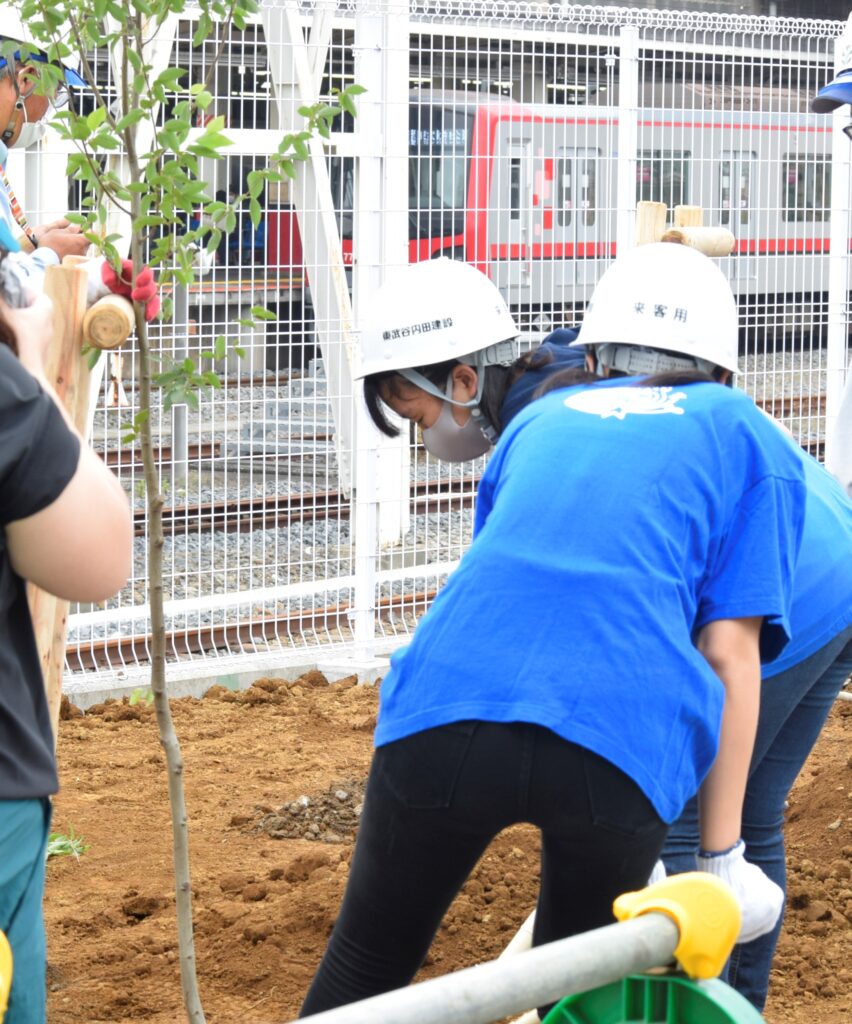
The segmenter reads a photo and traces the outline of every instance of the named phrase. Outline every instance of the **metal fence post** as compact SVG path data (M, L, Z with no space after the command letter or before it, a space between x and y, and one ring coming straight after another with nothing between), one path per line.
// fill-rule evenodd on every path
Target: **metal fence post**
M172 406L171 478L170 482L172 494L186 490L188 467L188 441L187 430L188 406L184 403ZM174 286L173 299L173 357L175 362L182 362L188 355L189 306L187 287L179 283Z
M850 220L850 161L852 157L852 148L842 130L849 117L846 107L841 105L832 115L830 225L830 247L828 281L828 320L826 350L826 388L825 465L830 471L841 455L839 439L836 435L835 428L843 396L846 373L846 351L848 326L847 313L847 300L849 284L849 260L848 241L852 227ZM835 41L835 72L844 70L845 63L840 57L848 49L849 41L845 34ZM852 437L845 442L852 446Z
M400 104L393 97L407 97L408 59L408 12L402 8L391 15L388 11L358 13L355 25L355 81L367 90L359 99L355 144L357 163L354 234L357 256L353 269L353 301L356 323L368 313L370 299L384 279L386 267L407 262L407 166L399 157L400 147L405 145L405 126L400 125L397 107L402 109L407 124L407 99ZM407 430L395 439L384 437L370 421L363 403L355 396L356 438L354 493L355 592L352 625L358 655L368 658L375 638L376 574L380 544L398 543L408 527L408 455Z
M636 178L638 134L639 82L639 36L637 26L621 26L620 33L618 127L617 136L616 229L616 254L622 253L633 246L636 210Z

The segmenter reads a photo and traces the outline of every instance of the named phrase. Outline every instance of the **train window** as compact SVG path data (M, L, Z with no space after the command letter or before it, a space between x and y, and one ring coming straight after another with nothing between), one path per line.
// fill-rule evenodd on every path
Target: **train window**
M756 153L731 151L724 153L719 170L719 196L720 224L725 225L737 224L744 225L749 222L751 198L752 161L756 159Z
M520 216L522 187L522 166L520 157L512 157L510 163L510 198L509 207L511 220L519 220Z
M784 221L825 221L829 218L830 196L830 165L826 158L812 154L786 154L782 164L782 191L784 198L783 217Z
M640 153L637 163L637 201L646 200L665 203L670 207L689 203L689 177L691 153L687 151L663 150L645 150Z
M569 159L559 159L557 163L556 171L557 177L557 219L560 226L570 225L572 221L574 201L573 190L573 161Z
M575 210L577 210L577 223L586 226L591 226L595 224L596 210L597 162L592 151L577 151L568 156L561 156L556 162L556 193L557 221L560 227L571 225Z
M437 209L464 208L467 189L467 158L470 145L472 114L452 109L412 106L410 115L409 166L410 199L413 206Z

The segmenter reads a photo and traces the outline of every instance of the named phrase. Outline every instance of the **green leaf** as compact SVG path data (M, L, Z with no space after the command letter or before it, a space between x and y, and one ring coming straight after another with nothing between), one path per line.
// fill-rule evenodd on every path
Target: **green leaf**
M240 359L244 359L247 353L245 348L241 346L234 346L233 350Z
M97 129L105 120L107 115L107 111L105 107L99 106L86 116L86 122L90 130L93 131Z
M125 115L116 122L116 131L123 131L133 125L137 124L144 119L144 112L137 108Z
M263 190L264 184L264 176L262 172L252 171L247 176L247 182L250 198L254 199L258 198Z
M167 89L175 91L179 86L181 79L189 73L186 69L173 67L166 69L157 76L156 84L160 85Z
M224 335L220 335L215 339L214 346L214 359L219 360L225 358L227 351L227 339Z
M251 307L251 315L260 320L265 320L269 321L277 318L275 313L262 306L255 306Z

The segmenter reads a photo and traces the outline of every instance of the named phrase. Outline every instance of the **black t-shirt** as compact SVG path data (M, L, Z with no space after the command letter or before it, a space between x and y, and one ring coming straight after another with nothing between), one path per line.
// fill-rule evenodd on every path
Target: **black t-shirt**
M25 799L45 797L58 789L52 732L43 679L23 581L10 566L5 525L27 517L47 507L59 496L76 471L79 458L79 441L66 425L54 403L6 346L0 344L0 799Z

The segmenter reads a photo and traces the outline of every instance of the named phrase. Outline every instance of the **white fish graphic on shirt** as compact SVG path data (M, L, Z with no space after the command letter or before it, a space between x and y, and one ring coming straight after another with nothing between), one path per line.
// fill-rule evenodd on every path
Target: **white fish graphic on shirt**
M622 421L628 414L655 414L670 413L681 415L686 411L678 406L678 402L687 398L687 394L682 391L676 391L671 387L593 387L570 395L564 401L564 405L573 410L606 418L614 417Z

